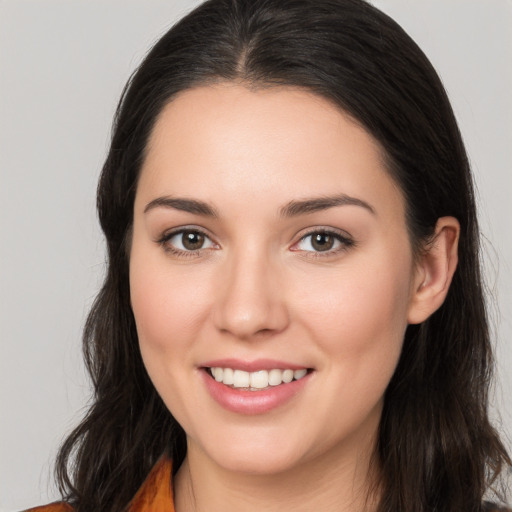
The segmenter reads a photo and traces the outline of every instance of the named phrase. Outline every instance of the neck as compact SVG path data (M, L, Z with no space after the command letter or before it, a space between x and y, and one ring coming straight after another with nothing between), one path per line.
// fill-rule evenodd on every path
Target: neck
M319 510L323 512L375 512L377 499L369 494L372 479L376 477L376 472L371 470L371 456L375 445L373 438L362 452L360 443L349 443L332 451L320 458L309 460L288 470L270 474L253 474L231 471L220 466L195 445L189 442L187 456L176 476L174 485L176 512L253 512L264 510L268 512L282 512L285 508L300 512Z

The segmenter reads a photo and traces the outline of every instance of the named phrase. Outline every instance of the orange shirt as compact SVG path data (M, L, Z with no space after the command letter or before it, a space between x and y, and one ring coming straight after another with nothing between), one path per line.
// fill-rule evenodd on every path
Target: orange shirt
M162 457L154 467L136 494L128 507L127 512L175 512L171 484L171 480L172 464L170 460ZM73 508L68 504L61 502L57 502L51 504L26 510L26 512L73 512Z

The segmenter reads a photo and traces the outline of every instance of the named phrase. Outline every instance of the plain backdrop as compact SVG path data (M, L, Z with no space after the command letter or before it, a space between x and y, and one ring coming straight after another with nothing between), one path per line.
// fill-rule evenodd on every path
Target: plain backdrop
M50 477L51 465L60 441L82 415L89 396L89 385L81 362L80 339L84 319L101 282L104 269L104 248L95 213L95 186L108 144L112 114L125 82L151 45L173 22L199 2L190 0L0 0L0 471L0 512L19 510L58 498ZM491 311L497 348L499 381L493 402L493 416L502 418L502 428L511 438L512 426L512 82L512 0L380 0L374 2L403 25L431 59L443 79L458 118L475 173L482 226L486 239L483 247L489 289L492 296Z

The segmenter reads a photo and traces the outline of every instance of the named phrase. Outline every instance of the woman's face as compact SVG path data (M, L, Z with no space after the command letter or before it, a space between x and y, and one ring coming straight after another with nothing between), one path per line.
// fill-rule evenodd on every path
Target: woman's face
M381 413L383 396L399 358L417 281L404 214L404 198L384 167L378 144L365 130L324 99L307 92L289 88L250 90L240 85L228 84L193 89L182 93L164 108L151 136L136 195L130 263L131 299L144 363L159 394L187 434L189 450L226 469L256 473L273 473L327 457L358 457L373 444Z

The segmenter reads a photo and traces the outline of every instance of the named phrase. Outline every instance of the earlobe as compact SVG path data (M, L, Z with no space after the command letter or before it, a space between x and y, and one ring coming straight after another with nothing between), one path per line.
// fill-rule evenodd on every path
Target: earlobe
M443 304L447 294L458 263L458 243L460 231L460 225L457 219L453 217L443 217L438 219L433 239L425 246L417 264L409 309L408 320L409 324L417 324L423 322Z

